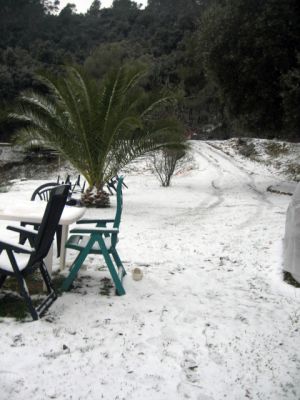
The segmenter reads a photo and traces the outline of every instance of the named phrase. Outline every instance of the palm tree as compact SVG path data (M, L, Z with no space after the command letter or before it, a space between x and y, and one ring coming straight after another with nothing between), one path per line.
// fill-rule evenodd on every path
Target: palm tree
M77 169L85 178L89 186L85 195L85 200L90 203L93 192L93 206L104 206L109 204L108 194L102 190L106 182L117 174L123 167L134 159L167 144L175 144L181 141L182 131L179 125L175 120L168 118L160 118L161 109L173 99L169 96L156 96L146 93L139 84L146 71L141 66L135 67L123 66L119 69L109 72L103 81L99 82L92 79L81 69L76 67L67 67L64 76L59 78L46 74L40 75L49 93L43 94L32 91L23 92L16 110L11 116L25 122L25 126L18 132L18 137L26 141L35 139L55 149Z

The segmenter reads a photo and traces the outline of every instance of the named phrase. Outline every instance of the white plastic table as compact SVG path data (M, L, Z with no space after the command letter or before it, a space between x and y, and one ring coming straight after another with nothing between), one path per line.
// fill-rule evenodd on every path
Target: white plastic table
M21 221L35 223L40 223L44 214L47 203L43 201L34 201L22 200L22 202L17 201L9 204L2 200L0 206L0 220ZM62 233L60 253L60 268L61 270L65 268L66 251L65 246L68 237L69 225L70 225L80 219L85 213L86 209L82 207L77 207L65 206L59 223L62 227ZM52 246L45 262L45 263L49 272L52 272Z

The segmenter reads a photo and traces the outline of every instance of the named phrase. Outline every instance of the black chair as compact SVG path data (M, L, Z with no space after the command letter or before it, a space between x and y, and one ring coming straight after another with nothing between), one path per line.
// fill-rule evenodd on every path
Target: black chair
M79 207L80 207L84 206L81 200L81 196L84 192L85 191L86 181L83 181L83 183L81 183L81 177L79 174L78 176L75 182L76 183L72 183L70 175L67 175L65 181L61 180L60 176L58 176L57 180L57 184L67 184L70 186L69 197L67 203L67 205Z
M35 201L38 198L43 201L49 201L50 196L51 192L54 187L58 186L58 183L54 182L48 182L46 183L41 185L37 188L36 188L31 197L31 201Z
M55 290L52 284L50 276L43 260L48 254L66 202L69 190L68 184L54 187L52 190L40 225L38 231L30 230L20 227L7 226L7 229L26 235L31 245L30 247L10 242L0 241L0 289L8 276L15 276L19 287L20 293L25 301L33 320L37 320L49 307L55 301L57 297ZM32 301L26 285L25 278L27 275L32 273L37 269L39 269L46 286L48 294L41 304L35 308Z
M71 184L71 191L72 195L77 193L81 194L84 193L85 189L86 181L83 181L83 183L81 183L81 177L79 174L74 184Z
M67 184L71 185L70 175L68 174L65 180L66 181L62 181L59 175L58 176L57 180L57 184Z
M37 188L36 188L31 197L31 201L39 200L44 201L49 201L50 195L53 188L58 186L58 182L48 182L46 183L41 185ZM57 247L57 257L60 257L61 240L62 232L62 227L58 226L56 231ZM39 224L34 224L26 222L21 222L21 226L25 227L27 225L33 225L34 230L38 230L39 226ZM24 244L26 242L27 238L22 232L20 235L19 242L20 244ZM70 182L66 182L65 184L69 187L68 195L68 199L69 201L70 193Z
M69 184L70 186L70 196L71 198L73 194L80 194L84 193L86 184L86 183L85 179L82 184L81 181L81 175L79 173L75 182L76 183L72 183L70 175L67 175L65 181L62 181L59 175L57 179L57 184Z
M110 194L113 195L115 191L116 194L117 192L117 185L120 178L117 174L116 176L112 178L108 181L106 183L106 187ZM128 186L122 180L122 186L128 188Z

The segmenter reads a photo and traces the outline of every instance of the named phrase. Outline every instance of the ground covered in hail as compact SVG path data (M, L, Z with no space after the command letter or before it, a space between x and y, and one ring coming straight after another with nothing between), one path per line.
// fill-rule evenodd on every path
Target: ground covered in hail
M92 255L86 262L72 290L60 296L43 319L32 323L28 317L24 322L8 317L0 319L0 400L80 399L151 400L189 399L196 400L243 399L266 400L300 400L300 289L284 281L282 271L282 242L289 196L267 191L268 187L286 182L287 178L278 170L241 156L229 149L229 143L193 142L192 147L193 163L175 177L170 188L160 187L158 181L143 168L143 162L137 163L126 174L125 181L128 186L124 191L124 208L118 249L128 273L124 280L126 296L116 297L108 273L101 258ZM41 181L16 181L8 193L0 193L0 200L29 198L33 190ZM112 216L115 198L112 199L113 208L104 210L88 210L86 216ZM143 272L143 280L134 281L130 272L138 266ZM69 252L66 259L70 265L75 254ZM2 234L8 222L1 221Z

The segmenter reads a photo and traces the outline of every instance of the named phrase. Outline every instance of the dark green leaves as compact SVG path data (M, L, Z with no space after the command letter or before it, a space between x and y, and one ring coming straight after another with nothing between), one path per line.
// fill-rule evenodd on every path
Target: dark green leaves
M145 73L145 68L125 66L115 70L110 71L102 82L93 81L81 68L69 67L60 78L45 73L41 78L48 89L48 95L31 91L24 92L20 98L19 104L11 117L27 122L27 126L20 131L19 137L25 139L37 139L56 149L66 158L84 175L90 185L101 187L109 179L118 173L121 168L137 157L162 146L177 144L182 142L182 129L176 120L167 117L161 118L162 111L166 105L170 105L174 100L170 95L163 97L148 94L138 85Z

